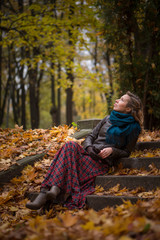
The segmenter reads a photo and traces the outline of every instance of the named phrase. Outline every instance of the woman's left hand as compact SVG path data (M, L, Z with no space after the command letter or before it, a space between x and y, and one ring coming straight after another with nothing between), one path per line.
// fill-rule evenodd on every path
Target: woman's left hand
M97 154L103 159L108 157L108 156L112 154L113 150L111 147L107 147L109 148L105 148L99 152L101 153Z

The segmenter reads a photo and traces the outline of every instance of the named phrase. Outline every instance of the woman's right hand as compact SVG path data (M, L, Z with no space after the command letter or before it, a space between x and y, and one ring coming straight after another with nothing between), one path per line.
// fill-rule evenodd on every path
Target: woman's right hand
M112 147L109 147L102 149L98 155L103 159L106 158L111 155L113 151Z

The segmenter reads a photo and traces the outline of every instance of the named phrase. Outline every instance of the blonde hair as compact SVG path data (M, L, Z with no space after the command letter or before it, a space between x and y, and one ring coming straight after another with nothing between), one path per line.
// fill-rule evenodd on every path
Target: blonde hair
M126 93L130 98L127 104L128 105L126 106L131 108L131 110L130 114L134 117L137 122L139 122L141 128L143 131L143 121L144 123L143 108L142 103L140 99L137 95L134 94L129 91L126 92Z

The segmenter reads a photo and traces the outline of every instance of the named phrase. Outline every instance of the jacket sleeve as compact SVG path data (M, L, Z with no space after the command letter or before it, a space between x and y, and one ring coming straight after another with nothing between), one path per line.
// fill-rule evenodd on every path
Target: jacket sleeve
M83 147L86 151L87 147L92 146L94 141L98 136L100 130L104 123L105 123L106 119L107 118L105 118L101 120L93 130L86 138L83 144Z

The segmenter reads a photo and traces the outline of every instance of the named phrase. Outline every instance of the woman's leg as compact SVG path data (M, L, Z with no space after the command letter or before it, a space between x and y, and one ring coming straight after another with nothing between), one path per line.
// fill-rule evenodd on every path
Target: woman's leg
M65 194L70 195L67 205L71 208L78 207L82 207L84 204L86 195L94 192L94 181L96 176L103 174L107 172L106 166L103 165L99 162L92 159L89 155L79 144L75 142L69 141L61 148L55 156L53 161L51 165L41 186L44 187L49 187L56 186L65 192Z
M60 192L60 188L64 190L65 182L69 185L70 185L69 180L70 176L70 172L72 159L73 157L71 153L75 153L76 152L76 148L79 147L81 148L78 144L70 141L63 145L62 147L56 154L46 175L45 179L42 184L40 193L34 201L26 204L26 207L36 210L40 208L45 204L47 200L54 199L55 199ZM50 191L47 190L51 189L50 190Z
M41 188L45 188L52 189L53 185L57 187L65 192L65 194L70 195L70 199L67 205L71 208L78 207L82 207L85 202L85 196L93 192L94 190L94 182L95 176L106 173L106 167L103 166L98 162L92 159L82 147L78 143L70 141L65 144L62 147L56 154L53 160L44 180L41 185Z
M43 182L42 181L41 187L46 187L51 188L52 186L56 186L63 190L68 192L72 185L73 176L77 175L76 176L76 179L78 179L77 173L77 169L79 166L81 159L82 161L84 151L82 147L77 143L72 141L70 141L65 144L62 147L57 153L54 158L50 167Z

